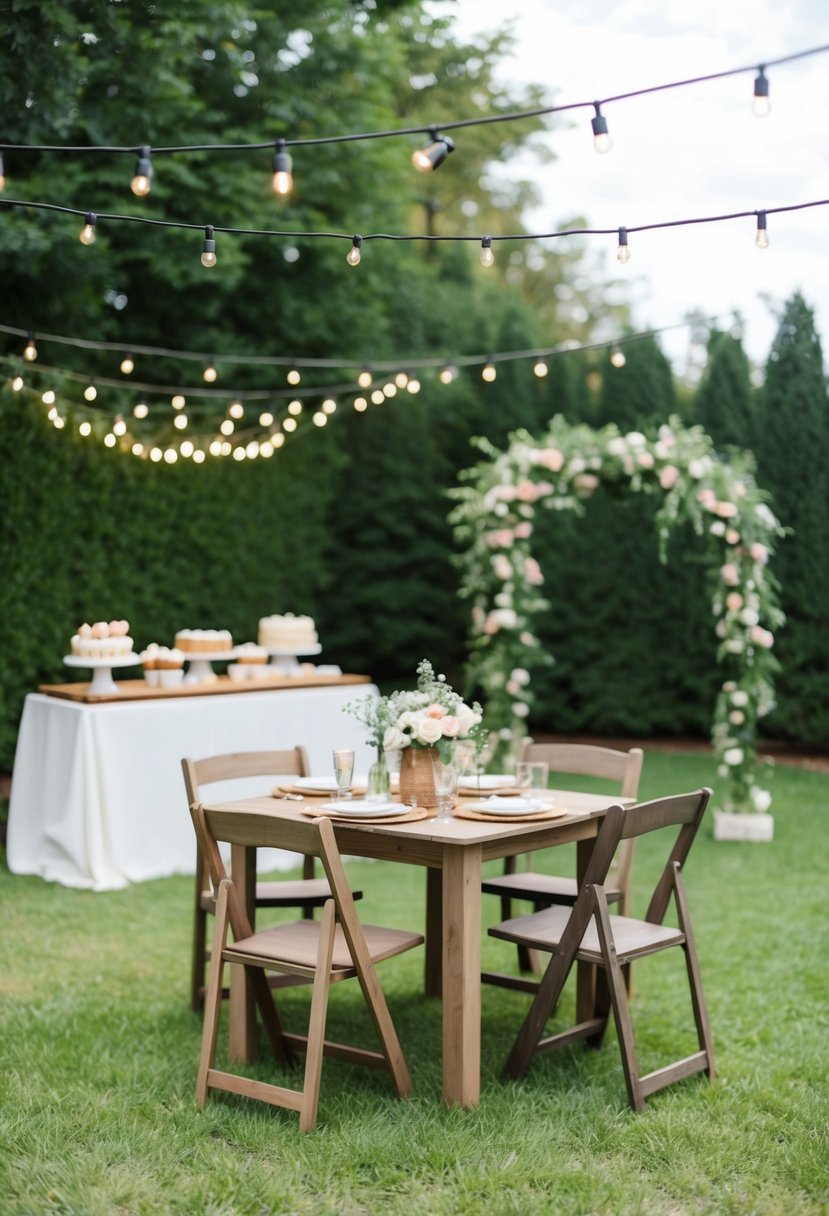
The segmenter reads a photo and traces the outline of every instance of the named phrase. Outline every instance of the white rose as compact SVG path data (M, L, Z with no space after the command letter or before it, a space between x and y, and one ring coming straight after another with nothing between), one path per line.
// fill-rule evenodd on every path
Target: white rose
M749 700L748 694L742 690L736 690L731 693L731 700L733 705L737 707L747 707Z
M463 736L467 735L473 728L481 722L481 715L474 711L465 704L460 704L455 711L455 715L458 720L459 726L459 734Z
M431 745L437 743L443 733L441 724L439 719L432 718L424 716L419 722L415 728L414 735L415 740L426 745Z
M752 803L756 811L762 813L767 811L771 805L772 799L770 791L759 787L753 787L750 794Z
M743 763L744 757L743 749L739 747L733 747L726 750L723 754L723 760L726 765L731 766L738 766Z
M523 686L530 682L530 676L528 670L521 668L516 668L511 672L510 679Z
M579 457L573 457L570 461L568 468L569 474L574 475L584 471L586 467L585 461Z
M631 431L625 437L627 443L632 447L641 447L645 445L646 441L644 434L635 431Z
M743 624L750 627L759 624L759 613L754 609L746 607L739 616Z
M420 719L419 713L412 711L405 711L400 716L396 725L402 731L411 730L415 729Z
M384 750L400 750L408 746L410 741L408 736L397 726L391 726L387 728L384 737Z
M715 520L710 526L709 530L712 535L719 536L724 536L726 531L726 524L721 520Z
M529 712L529 706L523 702L514 702L512 705L512 711L514 715L522 718L528 716Z
M624 439L620 437L615 437L610 439L607 445L607 450L610 455L621 457L625 455L627 451L627 446Z
M699 479L706 475L709 467L709 461L704 458L699 458L689 462L688 468L688 472L691 477L695 479Z

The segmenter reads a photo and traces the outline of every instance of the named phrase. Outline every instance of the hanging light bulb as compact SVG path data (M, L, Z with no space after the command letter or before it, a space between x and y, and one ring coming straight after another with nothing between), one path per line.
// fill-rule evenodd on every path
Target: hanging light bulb
M415 395L420 391L421 385L420 380L415 377L411 377L408 381L406 388L410 394Z
M446 364L439 372L439 379L443 385L447 385L453 382L458 377L458 370L454 365Z
M146 197L151 191L153 171L150 149L148 146L143 146L140 151L139 157L136 163L134 176L131 182L131 190L137 197Z
M78 429L79 433L82 437L88 437L92 431L91 423L87 421L82 421L79 425Z
M630 260L630 251L628 243L627 227L620 226L618 230L618 240L617 259L620 263L625 264Z
M12 380L11 385L13 391L18 392L24 387L24 382L23 378L19 374Z
M371 402L376 405L382 404L386 399L383 391L379 388L372 391L371 396Z
M4 191L5 187L5 181L4 158L0 152L0 192Z
M360 388L367 388L371 385L373 378L371 370L367 367L360 371L357 377L357 383Z
M215 266L217 262L216 253L215 254L216 244L214 237L214 228L209 225L205 227L205 236L203 250L201 257L201 264L207 268L211 268Z
M337 408L337 404L335 400L331 398L327 398L322 403L321 407L323 412L328 415L333 414Z
M480 262L482 266L487 268L492 266L495 260L492 248L492 240L491 236L485 236L481 241Z
M123 374L129 375L134 371L135 365L134 360L131 354L127 354L122 360L120 365L120 369Z
M126 422L122 415L118 414L115 419L112 428L114 434L119 437L126 434L127 428Z
M293 368L288 371L286 379L291 386L298 385L301 381L301 373L297 368Z
M84 390L83 395L86 401L91 402L97 398L97 389L91 381Z
M133 416L138 419L143 419L147 417L149 412L148 406L143 402L138 402L133 409Z
M244 408L241 402L237 401L232 401L228 409L228 413L231 418L239 420L244 417Z
M609 152L613 145L608 133L608 126L606 118L601 113L600 104L598 101L594 103L595 114L591 121L594 149L597 153L602 154Z
M171 399L172 409L179 410L183 409L186 403L186 400L184 396L180 394L176 394Z
M79 235L79 239L82 244L86 246L90 246L94 244L96 239L96 233L95 228L97 220L95 213L90 212L85 214L84 223Z
M405 388L409 381L409 377L406 372L400 371L395 376L395 383L399 389Z
M26 345L23 352L24 359L29 362L33 362L38 358L38 353L33 334L29 333Z
M291 415L297 416L301 414L303 410L303 403L297 399L288 403L288 410Z
M297 428L297 422L294 417L288 416L282 422L283 431L290 433L294 432Z
M757 229L755 239L756 246L760 249L767 249L769 245L769 241L767 229L767 219L765 211L757 211Z
M548 372L548 366L546 362L542 360L539 360L534 364L533 371L536 377L543 378L547 376Z
M312 415L312 421L315 426L322 427L326 425L328 418L326 414L318 411Z
M182 430L187 428L188 424L188 419L186 415L182 413L176 415L174 418L174 426L178 429Z
M484 381L489 383L494 382L497 376L497 370L492 362L488 362L482 369L481 376Z
M760 118L768 116L771 109L769 97L769 82L765 74L765 65L759 65L758 74L754 82L752 109L754 116Z
M221 435L228 436L234 432L235 428L234 422L231 419L227 418L222 420L219 428Z
M431 143L424 148L416 150L412 155L412 163L419 172L430 172L440 167L455 147L454 141L449 137L439 132L435 129L430 130Z
M359 396L354 399L353 405L356 412L363 412L368 408L368 403L365 397Z
M286 197L293 190L292 159L286 148L286 142L283 138L276 142L274 155L272 163L272 170L273 174L272 185L273 192L280 197Z
M205 367L203 373L203 380L207 383L214 383L218 377L218 373L216 368L212 363L208 363Z
M274 420L274 415L269 411L263 411L259 417L259 424L264 428L270 427Z
M48 389L42 395L42 399L43 403L50 406L54 404L56 397L54 390Z
M619 369L625 366L626 362L626 357L623 351L617 348L612 351L610 358L610 362L613 367Z
M361 262L361 253L362 237L358 235L354 235L352 239L352 247L349 251L346 259L349 265L356 266Z

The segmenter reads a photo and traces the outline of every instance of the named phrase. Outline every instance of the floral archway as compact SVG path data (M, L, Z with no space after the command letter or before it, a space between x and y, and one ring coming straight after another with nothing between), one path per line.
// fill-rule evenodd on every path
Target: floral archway
M601 482L613 482L631 491L660 495L656 522L662 558L673 527L688 520L705 540L714 586L711 605L723 678L713 715L712 740L724 789L718 801L725 811L762 813L771 805L771 794L760 782L756 745L758 721L774 707L774 631L784 620L767 562L782 529L755 480L752 454L736 452L727 461L716 453L711 438L699 427L687 427L674 417L652 437L635 431L623 435L614 424L597 430L555 417L543 438L517 431L503 452L484 439L474 441L485 458L463 474L451 518L461 551L462 593L471 600L472 675L484 691L486 721L497 734L502 753L516 753L533 703L533 680L550 661L534 631L535 620L550 606L543 593L543 573L533 550L534 521L539 510L579 510Z

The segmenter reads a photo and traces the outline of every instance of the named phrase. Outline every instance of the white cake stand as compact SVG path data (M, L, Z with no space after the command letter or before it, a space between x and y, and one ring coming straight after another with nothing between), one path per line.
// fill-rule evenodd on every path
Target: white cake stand
M220 652L214 651L206 653L183 651L184 656L189 665L182 681L186 684L198 683L211 680L214 675L212 664L215 661L230 661L236 657L237 653L236 649L230 649Z
M111 695L118 692L118 686L112 677L112 669L139 665L141 661L139 656L134 653L121 656L113 656L96 658L71 655L65 656L63 660L64 664L70 667L84 668L93 670L93 678L88 687L88 693L92 695Z
M270 664L276 668L282 675L297 675L301 670L301 666L298 660L301 657L317 655L322 651L321 643L314 646L302 649L265 648L270 656Z

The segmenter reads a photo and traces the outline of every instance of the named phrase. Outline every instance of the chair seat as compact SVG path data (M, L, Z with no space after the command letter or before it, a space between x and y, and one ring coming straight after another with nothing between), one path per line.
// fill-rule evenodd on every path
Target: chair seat
M272 961L275 968L279 962L314 969L317 964L319 941L321 926L319 921L300 920L268 928L228 945L225 954L229 959L243 961L247 958ZM423 935L401 930L364 924L362 928L370 958L376 963L405 951L424 942ZM335 928L332 970L354 974L353 961L340 925Z
M548 899L552 902L574 903L578 895L578 884L574 878L542 874L532 871L523 871L519 873L508 874L486 879L482 883L482 891L508 898L535 900ZM620 887L611 884L605 888L608 902L615 902L621 899L623 893Z
M620 964L670 946L682 944L685 938L680 930L668 925L655 924L633 918L610 915L610 919L617 960ZM554 906L544 910L508 920L489 930L490 935L531 947L553 950L557 947L571 915L571 910L564 906ZM595 921L591 919L576 957L585 962L602 963L602 954Z
M256 887L255 900L257 907L295 907L302 904L306 904L316 907L322 907L326 900L332 896L327 879L302 879L291 881L257 882ZM215 913L215 896L212 891L206 890L201 893L201 906L204 911ZM363 898L362 891L352 890L352 898L356 900Z

